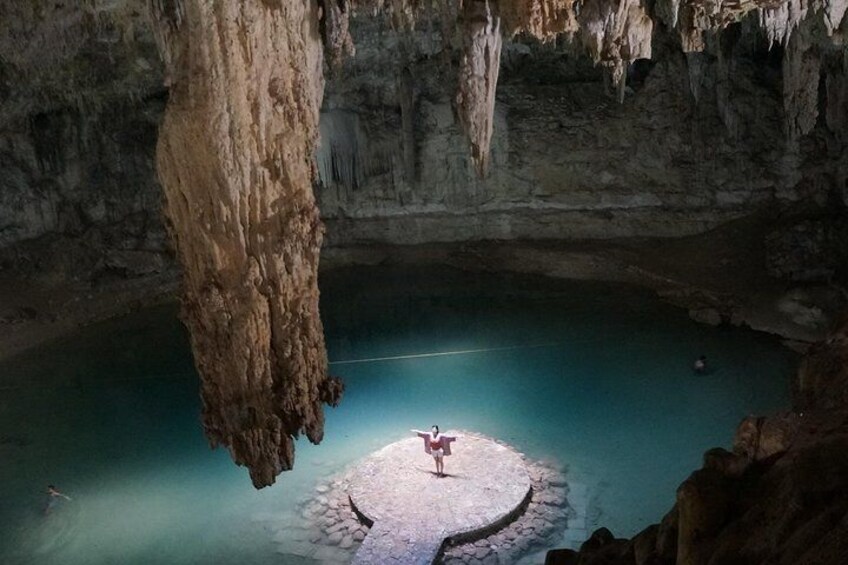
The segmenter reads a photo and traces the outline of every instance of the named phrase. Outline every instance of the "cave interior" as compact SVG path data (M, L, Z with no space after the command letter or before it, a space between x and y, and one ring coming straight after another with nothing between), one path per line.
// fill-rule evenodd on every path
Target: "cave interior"
M538 563L571 565L848 564L848 63L847 0L169 0L36 0L0 3L0 482L1 508L0 561L12 563L217 562L296 563ZM527 463L527 499L482 528L467 510L468 531L427 537L426 552L411 541L423 528L390 528L351 506L352 465L433 420L474 441L492 441Z

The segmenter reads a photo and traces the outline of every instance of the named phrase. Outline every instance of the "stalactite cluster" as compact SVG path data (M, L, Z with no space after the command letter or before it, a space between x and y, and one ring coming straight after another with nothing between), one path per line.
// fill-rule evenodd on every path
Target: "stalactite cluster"
M815 122L818 85L813 78L820 62L815 50L816 42L813 20L836 45L843 43L845 14L848 0L742 0L731 2L716 2L712 0L661 0L652 6L641 0L444 0L325 0L323 23L328 56L334 68L353 49L348 30L348 17L357 8L388 14L397 28L414 29L417 20L434 17L442 21L442 31L447 49L458 48L460 52L457 80L456 106L458 119L468 139L472 159L479 175L484 176L487 170L494 117L499 62L503 39L523 34L547 41L563 36L581 43L595 62L607 69L620 101L624 99L626 71L634 60L651 58L654 18L659 18L678 32L682 51L695 54L706 49L705 34L716 33L754 12L769 42L787 45L787 54L784 63L784 106L786 110L785 132L790 140L807 133ZM698 97L701 63L699 56L688 56L693 96ZM459 37L458 45L452 45L453 28Z
M590 0L584 4L579 19L582 42L589 52L596 64L601 64L610 69L614 84L622 89L627 65L639 58L650 58L653 23L639 0ZM619 96L623 97L623 89Z
M502 0L499 5L501 15L504 21L504 31L507 36L511 37L518 33L525 33L544 41L551 40L562 34L569 34L577 31L578 25L574 12L574 2L570 0Z

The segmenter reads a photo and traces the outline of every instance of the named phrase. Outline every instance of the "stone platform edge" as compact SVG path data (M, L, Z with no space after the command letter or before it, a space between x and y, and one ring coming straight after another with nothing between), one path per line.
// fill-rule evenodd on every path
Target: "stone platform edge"
M519 505L499 519L485 526L465 532L456 533L445 538L440 546L433 563L438 563L442 561L446 549L456 545L477 541L497 532L514 521L525 512L532 498L533 492L533 488L531 484L528 488L527 492ZM353 511L361 522L370 528L373 527L374 521L372 520L359 510L350 495L347 496L348 500Z

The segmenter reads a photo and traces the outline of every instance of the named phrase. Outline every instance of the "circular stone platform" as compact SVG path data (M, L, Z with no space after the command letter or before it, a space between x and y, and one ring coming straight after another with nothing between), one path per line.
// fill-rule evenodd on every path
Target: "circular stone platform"
M510 448L490 440L472 435L461 435L451 445L452 455L445 458L445 477L436 477L433 458L424 452L424 439L414 437L391 444L368 457L355 468L351 476L348 492L354 510L374 524L354 558L353 563L432 563L446 539L483 534L504 525L523 509L531 493L531 480L521 455Z

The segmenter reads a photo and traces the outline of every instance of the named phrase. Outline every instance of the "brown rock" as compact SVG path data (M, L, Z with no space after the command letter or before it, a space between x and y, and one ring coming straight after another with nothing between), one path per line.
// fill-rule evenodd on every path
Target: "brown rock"
M577 565L579 557L575 551L567 549L556 549L547 552L544 564L547 565Z
M713 469L728 477L738 477L742 475L747 468L750 461L748 458L742 455L731 453L722 448L714 448L704 453L704 468Z
M677 552L678 522L678 508L676 503L671 510L662 518L657 535L656 550L659 557L666 560L672 560L676 558Z
M793 387L794 404L798 410L844 408L848 407L848 316L845 316L834 332L824 341L813 346L802 360Z
M720 529L727 521L730 502L732 498L731 486L728 479L713 469L703 469L693 473L677 490L678 523L677 564L682 565L695 565L703 562L706 544Z
M657 536L659 529L659 525L652 525L633 537L632 542L635 565L649 565L657 556Z
M594 531L589 538L581 545L580 552L589 551L595 551L613 542L615 539L612 533L607 528L603 527Z
M463 50L459 65L458 90L456 98L457 113L470 144L472 159L480 177L485 177L488 170L490 147L493 130L496 90L500 65L500 58L502 45L501 22L496 4L483 0L467 0L463 5L461 19L462 24Z
M286 2L271 10L264 0L221 3L185 0L179 13L154 2L152 11L171 88L157 146L157 166L174 244L183 269L182 318L189 330L195 361L201 380L204 431L213 446L225 445L236 463L247 467L256 488L273 484L277 475L293 466L295 438L304 433L314 444L323 439L323 404L339 402L342 386L328 377L323 331L318 311L317 269L323 231L312 190L312 157L316 146L319 111L323 94L322 55L316 3Z
M734 441L734 452L755 461L766 459L785 452L791 444L800 428L800 417L794 413L789 412L773 417L747 417L738 427Z

